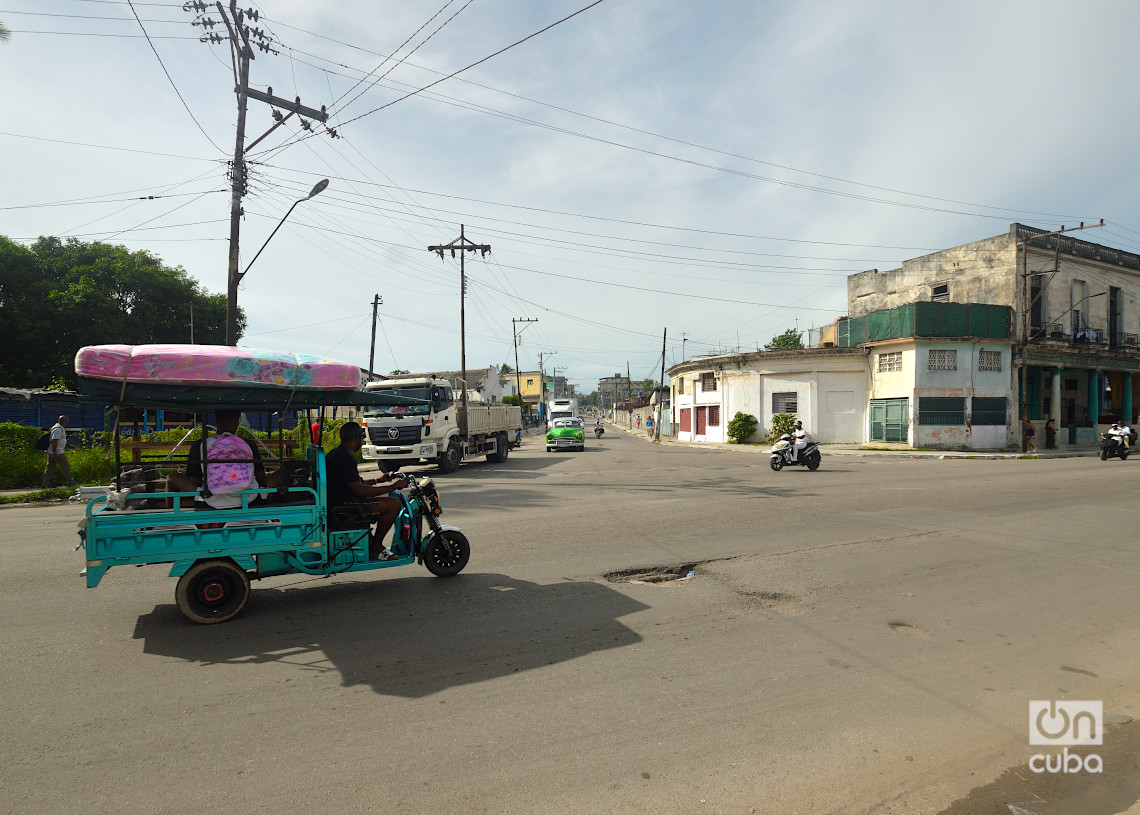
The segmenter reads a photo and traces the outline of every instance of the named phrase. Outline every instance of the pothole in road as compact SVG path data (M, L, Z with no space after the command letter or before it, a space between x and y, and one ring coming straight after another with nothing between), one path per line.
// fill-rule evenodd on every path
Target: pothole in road
M788 613L798 608L798 597L787 593L771 591L749 591L741 593L759 606L768 610L784 613Z
M890 628L898 633L908 636L923 639L931 639L932 635L928 630L899 621L888 622Z
M609 583L661 584L685 580L695 575L694 571L696 563L651 567L642 567L605 573L604 577Z

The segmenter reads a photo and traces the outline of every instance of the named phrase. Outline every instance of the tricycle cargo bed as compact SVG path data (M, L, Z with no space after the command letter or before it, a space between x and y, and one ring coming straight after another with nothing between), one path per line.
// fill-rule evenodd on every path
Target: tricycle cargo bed
M182 562L224 556L245 559L261 554L294 552L323 547L323 526L316 494L312 489L293 488L292 493L308 494L311 502L256 506L242 509L208 510L190 508L149 510L112 510L103 505L105 497L91 501L83 526L83 536L87 543L87 585L94 588L110 566Z

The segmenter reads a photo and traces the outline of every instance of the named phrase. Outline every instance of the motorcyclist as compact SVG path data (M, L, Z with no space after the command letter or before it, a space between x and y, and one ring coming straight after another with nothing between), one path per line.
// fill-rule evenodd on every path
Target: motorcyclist
M792 434L793 441L792 450L792 462L798 461L799 456L799 452L807 446L807 435L803 428L802 420L796 420Z
M1114 422L1108 433L1109 436L1116 439L1118 446L1122 449L1127 448L1131 432L1129 428L1122 426L1120 422Z

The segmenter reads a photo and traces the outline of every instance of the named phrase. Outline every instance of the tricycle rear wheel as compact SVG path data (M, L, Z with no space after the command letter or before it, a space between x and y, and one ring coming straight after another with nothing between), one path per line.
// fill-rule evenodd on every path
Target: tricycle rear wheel
M444 577L456 575L467 565L470 555L470 545L465 536L456 530L443 530L430 539L423 553L423 563L433 575Z
M243 610L249 598L250 584L248 574L229 559L212 559L197 562L180 578L175 593L178 609L191 621L202 624L220 623L231 619Z

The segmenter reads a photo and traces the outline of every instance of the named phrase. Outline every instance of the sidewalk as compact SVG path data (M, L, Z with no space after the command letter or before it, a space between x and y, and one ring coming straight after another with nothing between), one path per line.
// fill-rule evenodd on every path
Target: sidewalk
M1032 458L1045 459L1083 457L1097 457L1100 450L1093 448L1075 448L1067 446L1052 450L1039 449L1034 453L1022 453L1017 451L917 450L901 445L875 443L866 445L854 444L820 444L819 448L823 456L872 457L914 459L1009 459ZM692 442L663 437L659 443L707 449L742 451L767 450L772 445L764 444L757 445L751 444L742 445L714 442ZM606 420L606 425L649 443L645 429L632 428Z

